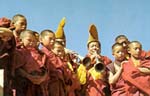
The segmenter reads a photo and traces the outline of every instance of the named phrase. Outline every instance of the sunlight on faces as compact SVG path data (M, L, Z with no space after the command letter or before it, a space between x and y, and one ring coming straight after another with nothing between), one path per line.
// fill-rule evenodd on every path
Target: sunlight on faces
M142 49L142 45L138 42L136 41L131 42L128 46L129 48L128 47L128 52L131 56L132 57L136 58L140 58Z
M29 33L26 33L22 35L20 39L21 39L21 41L25 47L33 47L37 46L37 44L36 39L34 35Z
M17 17L19 18L15 21L17 22L13 22L15 23L13 24L15 28L16 31L18 32L24 31L26 29L27 25L27 23L26 18L21 17ZM17 33L19 34L21 33Z
M123 46L119 44L115 44L112 48L112 54L116 60L121 61L125 59L125 52Z
M53 49L52 50L54 53L62 59L64 58L65 54L64 46L59 42L55 42L54 45Z
M53 33L48 33L47 35L43 36L40 37L40 40L43 45L48 48L52 48L54 46L55 38L55 34Z
M98 42L90 42L88 45L88 51L90 54L94 54L96 52L98 55L101 51L100 47L100 43Z

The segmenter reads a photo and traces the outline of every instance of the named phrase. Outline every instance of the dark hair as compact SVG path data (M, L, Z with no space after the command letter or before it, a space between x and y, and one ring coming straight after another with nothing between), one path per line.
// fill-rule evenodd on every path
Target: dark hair
M120 38L124 38L128 40L128 38L124 35L119 35L115 38L115 42Z
M55 35L53 31L51 30L46 29L46 30L41 31L40 36L41 38L42 36L42 38L46 36L50 33L54 34Z
M129 48L131 44L135 43L140 44L140 45L142 49L142 44L138 41L132 41L128 44L128 48Z
M21 40L23 38L25 34L30 34L34 36L35 36L33 32L34 31L27 29L29 30L25 30L21 32L19 37L20 37Z
M123 48L123 45L119 43L114 43L112 46L112 53L114 49L116 46L122 46Z
M26 20L26 17L21 14L17 14L15 15L14 15L12 19L12 23L15 23L18 19L19 18L25 18Z

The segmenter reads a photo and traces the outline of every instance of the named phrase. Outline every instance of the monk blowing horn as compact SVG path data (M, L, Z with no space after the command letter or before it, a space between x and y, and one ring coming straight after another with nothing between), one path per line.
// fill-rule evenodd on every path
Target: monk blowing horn
M94 64L94 67L95 71L103 73L101 72L104 72L105 68L104 62L103 64L102 62L96 55L96 64Z
M98 72L102 72L106 69L105 68L104 64L99 62L98 64L97 62L94 66L95 70Z

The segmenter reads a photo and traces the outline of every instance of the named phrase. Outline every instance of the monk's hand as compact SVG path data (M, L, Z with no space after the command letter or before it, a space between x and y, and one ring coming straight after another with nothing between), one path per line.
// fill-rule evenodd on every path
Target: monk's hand
M140 72L147 74L150 74L150 69L148 68L142 67L140 67L138 68Z

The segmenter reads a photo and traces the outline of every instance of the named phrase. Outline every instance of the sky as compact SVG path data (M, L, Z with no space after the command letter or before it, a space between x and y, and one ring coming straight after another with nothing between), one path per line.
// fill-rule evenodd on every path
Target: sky
M30 29L36 31L40 33L42 30L47 29L53 30L55 32L60 21L63 17L66 17L66 23L64 29L67 41L67 48L68 48L75 51L84 57L87 53L87 43L89 32L89 27L91 24L95 24L97 28L100 42L102 46L101 50L102 50L101 54L107 56L111 59L113 60L113 57L111 51L111 47L114 42L114 40L117 36L122 34L127 36L130 41L137 40L142 43L143 47L144 50L148 51L150 48L150 43L149 45L150 39L150 0L0 0L0 17L4 17L4 16L11 19L14 15L19 13L20 14L24 15L27 19L28 24L26 29Z

